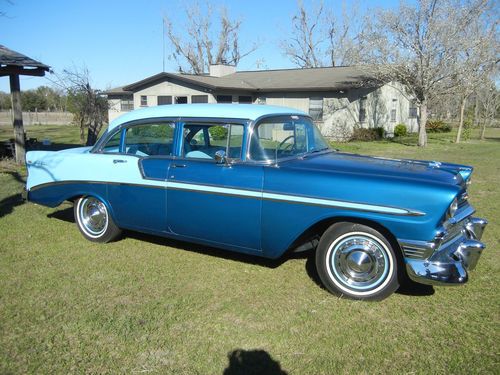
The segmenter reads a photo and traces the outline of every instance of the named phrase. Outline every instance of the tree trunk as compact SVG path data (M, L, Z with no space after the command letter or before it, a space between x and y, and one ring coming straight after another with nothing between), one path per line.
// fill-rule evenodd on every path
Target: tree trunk
M80 143L83 144L84 144L85 140L85 128L84 124L85 118L83 117L80 121L80 125L79 123L80 129Z
M457 133L456 138L456 143L460 143L461 136L463 128L464 116L464 112L466 104L466 99L467 98L463 97L461 102L460 113L459 124Z
M475 99L474 117L474 124L476 127L479 123L479 97L476 92Z
M10 75L10 85L12 105L13 117L14 138L15 146L15 156L16 162L20 164L24 164L25 160L25 143L23 121L22 114L20 87L19 75Z
M418 142L418 146L423 147L425 147L427 143L426 123L427 121L427 101L425 100L421 102L420 107L419 128Z
M485 138L485 133L486 129L487 121L483 121L482 128L481 126L480 140L484 140Z

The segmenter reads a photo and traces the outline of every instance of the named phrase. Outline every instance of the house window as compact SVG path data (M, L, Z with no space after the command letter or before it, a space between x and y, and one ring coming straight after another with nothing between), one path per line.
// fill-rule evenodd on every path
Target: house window
M192 95L191 98L191 103L208 103L208 95Z
M313 120L316 121L323 121L323 98L321 97L311 97L309 101L309 113Z
M217 98L217 103L232 103L232 96L230 95L217 95L216 100Z
M170 96L158 96L157 99L157 104L160 105L168 105L172 104L172 97Z
M143 106L148 106L148 103L147 96L143 95L140 98L140 105Z
M124 99L121 99L120 102L121 111L124 112L130 111L134 109L134 105L133 100L132 98L128 98Z
M392 99L391 109L390 116L390 121L392 122L396 122L397 112L397 99Z
M367 97L362 97L361 99L360 97L359 112L359 123L366 122L366 109Z
M266 97L259 97L257 100L257 104L264 105L266 104Z
M186 104L188 103L187 96L178 96L176 97L175 98L175 103L178 104Z
M252 96L239 96L238 98L238 102L241 104L252 104L253 100L252 101Z
M415 100L413 100L410 102L409 113L409 118L417 118L418 112L418 110L417 105Z

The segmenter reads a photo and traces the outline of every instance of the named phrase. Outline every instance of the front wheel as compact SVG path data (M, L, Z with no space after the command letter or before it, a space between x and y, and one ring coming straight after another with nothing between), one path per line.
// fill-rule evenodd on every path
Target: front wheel
M92 196L85 196L80 198L75 202L74 209L74 214L76 223L80 231L86 239L95 242L100 242L104 243L109 242L117 238L121 234L121 230L116 225L110 215L107 206L99 199Z
M390 244L384 236L372 228L361 224L343 222L332 225L322 236L316 252L316 265L318 273L325 287L332 293L354 299L371 300L381 300L393 293L399 286L397 274L397 257Z

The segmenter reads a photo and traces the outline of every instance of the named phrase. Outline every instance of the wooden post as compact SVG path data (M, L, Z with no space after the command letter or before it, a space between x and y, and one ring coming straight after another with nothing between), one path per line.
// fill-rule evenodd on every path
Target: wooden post
M20 84L19 75L10 75L10 85L12 105L13 115L14 140L15 144L15 158L17 163L24 164L25 160L25 146L24 131L22 115L21 97L20 88Z

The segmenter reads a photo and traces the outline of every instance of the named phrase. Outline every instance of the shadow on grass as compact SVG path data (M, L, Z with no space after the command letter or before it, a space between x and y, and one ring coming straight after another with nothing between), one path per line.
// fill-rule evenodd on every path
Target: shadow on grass
M0 201L0 218L5 216L13 212L14 208L23 204L25 204L21 194L17 193L5 198ZM4 174L9 174L14 180L21 184L25 185L25 180L19 173L15 171L6 170L1 172Z
M400 286L396 293L409 296L429 296L434 294L435 292L434 288L430 285L419 284L408 279L403 282Z
M75 223L73 211L73 207L67 207L67 208L55 211L47 215L48 218L52 218L56 219L70 223Z
M284 256L278 259L273 259L263 258L258 256L240 253L208 246L157 236L141 233L140 232L126 231L125 234L127 237L154 244L171 247L209 256L256 265L268 268L276 268L280 266L288 260L291 256Z
M240 262L251 264L273 269L278 267L287 261L293 259L306 259L305 268L307 274L312 281L322 289L326 289L322 283L316 268L314 251L310 250L298 253L287 253L278 259L271 259L263 258L253 255L244 254L221 249L168 238L131 231L124 231L126 237L162 246L172 247L204 255ZM408 279L402 282L396 293L411 296L426 296L433 295L435 292L432 286L420 284L414 282ZM46 217L53 218L71 223L74 223L73 207L68 207L49 214Z
M0 218L1 218L11 213L12 213L14 208L23 204L24 204L24 200L22 198L21 194L18 193L3 199L0 202Z
M177 240L164 237L126 230L123 236L157 245L171 247L201 254L225 259L257 265L269 268L277 268L287 260L296 257L296 254L286 255L281 258L276 260L263 258L257 256L239 253L203 245L194 244L194 243ZM67 208L55 211L47 215L48 218L52 218L70 223L74 223L73 207L67 207Z
M400 286L396 292L398 294L406 295L411 296L426 296L433 295L435 292L432 286L416 283L408 279L403 281ZM311 252L308 256L305 267L307 274L317 285L323 289L327 289L323 285L320 278L316 268L315 261L314 253Z
M282 369L280 363L272 358L269 353L263 350L250 350L236 349L228 354L228 358L229 362L228 367L224 370L223 375L237 375L246 374L250 375L254 374L259 375L287 375L287 372Z

